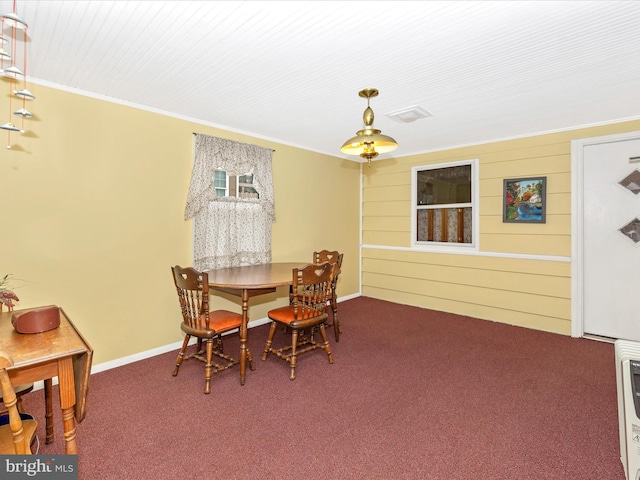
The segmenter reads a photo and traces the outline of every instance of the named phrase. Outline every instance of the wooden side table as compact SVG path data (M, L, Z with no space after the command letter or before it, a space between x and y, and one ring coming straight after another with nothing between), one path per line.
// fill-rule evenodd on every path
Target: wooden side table
M12 383L16 385L44 380L48 415L52 410L51 379L57 375L59 382L59 397L62 416L65 441L65 454L78 454L76 436L76 421L81 422L86 414L86 405L90 373L92 363L93 349L71 321L62 308L60 308L60 326L50 331L34 334L21 334L15 331L11 323L11 316L18 311L0 313L0 349L14 360L14 366L7 370ZM47 418L47 437L52 436L52 426ZM26 311L31 309L19 310Z

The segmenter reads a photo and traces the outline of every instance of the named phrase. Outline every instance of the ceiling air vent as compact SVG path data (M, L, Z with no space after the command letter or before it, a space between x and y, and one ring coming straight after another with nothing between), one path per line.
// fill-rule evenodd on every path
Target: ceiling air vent
M421 118L424 118L432 116L432 114L423 108L419 106L413 106L390 112L385 114L385 116L399 123L410 123Z

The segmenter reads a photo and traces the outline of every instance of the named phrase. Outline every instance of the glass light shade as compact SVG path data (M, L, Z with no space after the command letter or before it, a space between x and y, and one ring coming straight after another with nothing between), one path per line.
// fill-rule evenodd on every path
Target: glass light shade
M20 129L16 127L13 123L9 122L3 125L0 125L0 128L3 129L11 131L15 131L19 132L20 130Z
M24 99L31 100L35 99L36 97L26 89L21 89L23 90L15 91L14 89L14 94L19 97Z
M24 75L22 71L15 66L14 67L13 65L9 67L4 69L3 72L4 75L11 78L16 78L21 77Z
M4 49L0 49L0 57L2 57L4 59L11 60L12 58L10 54Z
M13 112L13 113L18 116L25 118L31 118L33 117L32 113L23 108Z
M26 30L28 26L23 20L14 13L9 13L0 15L0 19L7 25L11 27Z

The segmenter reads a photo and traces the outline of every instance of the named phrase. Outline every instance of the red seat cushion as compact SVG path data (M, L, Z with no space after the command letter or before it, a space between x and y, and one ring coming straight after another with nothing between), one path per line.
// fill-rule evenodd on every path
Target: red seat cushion
M298 307L297 318L295 314L294 307L290 305L271 310L268 313L269 318L276 321L289 325L296 321L304 321L305 323L310 320L317 320L318 322L323 321L326 317L326 313L315 309Z
M239 314L225 310L209 311L210 329L211 335L222 333L241 327L242 316ZM182 322L182 330L191 335L198 335L204 333L206 322L203 315L201 318L202 323L200 328L189 327L186 323Z
M209 311L210 326L219 332L225 332L240 327L242 322L242 317L240 314L225 310Z

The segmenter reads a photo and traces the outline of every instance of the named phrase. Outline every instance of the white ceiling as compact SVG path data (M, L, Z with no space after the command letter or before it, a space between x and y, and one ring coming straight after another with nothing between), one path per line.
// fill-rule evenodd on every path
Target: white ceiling
M640 117L640 2L632 1L208 1L17 1L17 14L29 24L28 81L104 98L331 155L353 159L340 153L341 144L361 128L366 101L357 92L366 87L378 88L381 94L370 102L376 116L374 126L399 141L400 149L380 157L401 156L450 147ZM387 112L418 105L434 115L405 125L384 117ZM0 0L1 13L11 12L13 1ZM37 100L28 108L37 116Z

